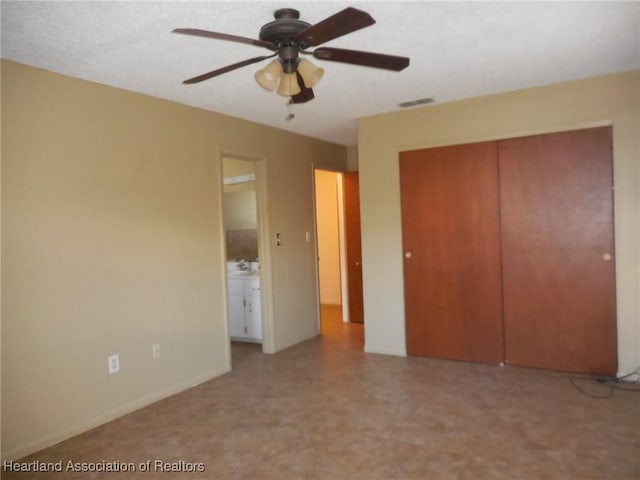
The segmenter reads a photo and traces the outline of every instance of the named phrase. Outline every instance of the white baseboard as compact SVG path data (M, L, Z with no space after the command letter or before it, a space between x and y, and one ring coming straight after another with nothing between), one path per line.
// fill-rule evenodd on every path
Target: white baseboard
M617 374L617 378L620 379L623 377L625 382L635 383L639 383L640 381L640 373L635 373L637 370L636 371L627 373L619 372Z
M364 348L364 353L378 354L405 357L407 356L406 349L403 349L400 351L393 350L385 348L381 348L371 347L370 344L365 343Z
M228 366L221 370L198 376L163 389L151 393L122 406L116 408L81 423L67 427L28 444L3 453L1 461L19 459L78 435L116 419L134 411L181 392L227 373L231 370Z

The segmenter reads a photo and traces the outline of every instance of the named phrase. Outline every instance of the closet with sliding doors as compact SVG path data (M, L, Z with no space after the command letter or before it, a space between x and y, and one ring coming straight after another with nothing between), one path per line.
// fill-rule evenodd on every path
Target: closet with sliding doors
M492 363L500 363L565 371L612 375L617 372L611 127L588 129L400 152L400 169L407 352L411 355Z

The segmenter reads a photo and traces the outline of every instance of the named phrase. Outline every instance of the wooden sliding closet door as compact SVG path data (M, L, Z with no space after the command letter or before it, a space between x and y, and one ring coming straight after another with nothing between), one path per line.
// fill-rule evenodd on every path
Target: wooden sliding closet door
M406 328L408 354L443 358L484 362L503 362L500 257L499 210L496 142L479 143L404 152L400 153L400 176L401 186Z
M608 127L503 140L499 142L500 193L504 292L505 341L507 362L512 364L588 373L615 374L617 365L613 228L611 131Z

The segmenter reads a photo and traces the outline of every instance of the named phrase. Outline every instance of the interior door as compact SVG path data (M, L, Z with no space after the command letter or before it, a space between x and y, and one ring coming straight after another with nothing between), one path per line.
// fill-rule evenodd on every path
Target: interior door
M485 362L502 362L504 358L503 347L501 288L497 147L496 142L477 143L404 152L400 153L400 175L401 187L406 329L408 354L452 359Z
M505 140L499 142L499 166L500 170L506 360L513 364L562 370L614 375L617 369L612 179L611 129L607 127Z
M345 172L343 176L344 188L345 222L347 277L349 311L349 318L351 322L360 323L364 323L363 304L362 265L361 242L360 210L359 189L359 177L358 172Z

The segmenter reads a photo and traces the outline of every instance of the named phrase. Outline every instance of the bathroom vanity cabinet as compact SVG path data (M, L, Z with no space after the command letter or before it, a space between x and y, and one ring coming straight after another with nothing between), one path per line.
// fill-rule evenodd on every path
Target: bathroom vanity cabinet
M228 311L230 336L232 340L258 343L262 343L262 328L260 294L260 280L258 275L249 275L247 276L229 276L227 281L228 283Z

